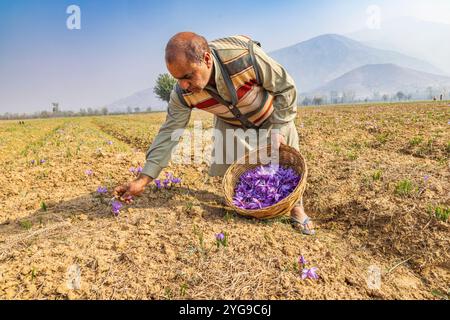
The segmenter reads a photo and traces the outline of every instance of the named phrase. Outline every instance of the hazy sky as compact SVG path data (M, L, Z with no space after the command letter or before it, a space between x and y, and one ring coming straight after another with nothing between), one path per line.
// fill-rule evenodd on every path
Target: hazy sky
M63 110L102 106L146 88L152 87L158 73L166 72L163 55L166 42L176 32L189 30L203 35L209 40L227 35L246 34L261 42L267 52L294 44L323 33L336 33L345 34L365 27L368 16L366 10L371 5L379 5L382 19L389 19L401 16L413 16L421 19L439 22L450 23L450 0L389 0L377 1L355 0L320 0L312 1L290 0L262 0L172 1L116 0L112 1L96 0L0 0L0 112L28 112L49 109L53 101L59 102ZM81 12L81 30L69 30L66 25L68 5L79 5Z

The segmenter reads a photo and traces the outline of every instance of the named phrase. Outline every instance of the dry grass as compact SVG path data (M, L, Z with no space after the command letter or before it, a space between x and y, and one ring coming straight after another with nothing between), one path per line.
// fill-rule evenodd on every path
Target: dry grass
M449 105L437 103L301 108L297 122L301 140L301 150L308 162L309 176L305 199L306 210L318 225L318 236L306 237L294 232L286 219L259 221L239 217L224 207L219 178L208 178L206 165L172 165L167 169L183 179L182 187L157 192L153 187L116 218L110 213L107 201L95 196L95 191L101 184L110 190L116 185L132 178L127 168L143 163L146 150L164 119L165 114L29 121L25 127L12 122L0 122L0 158L3 164L0 179L0 298L31 299L186 299L419 299L448 298L450 281L449 228L445 215L450 205L450 154ZM319 281L301 281L296 262L300 253L318 269ZM74 264L81 268L81 289L67 290L67 269ZM382 269L382 285L380 290L369 289L366 282L370 265ZM215 234L223 231L229 234L228 247L216 247ZM212 119L208 114L194 112L193 119L203 119L205 128L212 125ZM47 161L41 165L30 165L32 159ZM85 175L87 168L94 171L92 178Z

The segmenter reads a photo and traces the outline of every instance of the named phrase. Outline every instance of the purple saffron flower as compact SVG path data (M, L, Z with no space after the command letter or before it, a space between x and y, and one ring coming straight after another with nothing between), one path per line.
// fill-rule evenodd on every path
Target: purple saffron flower
M136 167L136 173L140 174L141 172L142 174L143 169L140 165L137 169Z
M218 233L220 234L216 234L216 240L219 241L223 241L225 237L226 236L222 233Z
M305 258L304 258L302 254L299 258L299 264L303 265L303 266L307 264L307 262Z
M302 270L302 274L301 276L302 280L309 279L318 279L319 277L316 272L316 270L319 268L315 267L313 267L309 269L306 268Z
M112 141L108 141L106 142L108 145L112 145L114 143Z
M175 184L181 183L181 179L179 178L172 178L171 182Z
M41 159L40 162L40 164L43 164L47 161L45 159Z
M129 172L134 173L136 173L136 169L134 167L130 167L132 168L129 168Z
M170 181L168 179L164 179L163 182L164 187L167 188Z
M170 181L171 180L173 179L173 174L168 172L165 173L166 180Z
M107 188L105 187L100 186L99 188L98 186L97 193L100 194L104 194L108 192Z
M117 216L118 216L120 212L120 210L123 206L121 202L117 201L114 201L112 204L112 211L116 217Z
M273 164L269 165L259 166L242 174L235 188L235 193L233 199L234 205L243 209L255 210L271 206L285 198L295 190L301 178L293 169Z
M161 181L159 179L155 179L157 180L154 180L154 184L155 183L157 188L160 189L161 189L162 185L161 187Z
M88 176L92 176L93 175L93 171L90 169L89 169L85 171L85 174Z
M37 162L35 160L31 160L31 164L33 165Z
M424 181L425 183L429 180L430 176L429 175L425 175L424 177Z

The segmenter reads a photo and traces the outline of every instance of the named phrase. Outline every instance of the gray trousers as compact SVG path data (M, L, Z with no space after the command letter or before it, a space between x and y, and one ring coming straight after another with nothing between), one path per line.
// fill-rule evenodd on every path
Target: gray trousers
M280 134L281 134L285 137L287 145L299 150L299 136L294 121L292 121L285 124L278 129ZM224 155L231 156L226 152L227 140L228 136L225 134L227 129L235 130L236 127L227 123L218 117L214 117L214 128L221 133L223 138L222 153ZM216 163L212 162L208 172L209 176L221 176L223 177L226 171L231 164L230 160L225 163ZM267 120L258 130L258 134L260 129L267 129L267 135L258 136L258 146L263 144L260 138L265 139L267 143L270 142L272 129L272 124ZM240 140L233 136L234 142L234 150L232 162L236 161L238 157L237 149L239 144L244 148ZM295 206L303 206L302 198L301 197ZM212 151L213 155L212 159L219 150L214 149L218 146L215 146Z

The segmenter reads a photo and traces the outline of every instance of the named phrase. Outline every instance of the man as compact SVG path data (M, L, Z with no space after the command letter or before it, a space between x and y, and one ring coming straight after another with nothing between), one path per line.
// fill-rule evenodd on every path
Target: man
M297 94L294 82L283 67L271 58L256 44L249 37L237 36L220 39L208 43L204 37L190 32L181 32L172 37L166 47L165 57L168 70L178 82L171 94L166 119L147 153L147 161L140 176L136 180L115 188L115 195L126 201L131 197L141 195L147 185L157 177L170 160L172 150L179 141L172 141L172 132L183 129L188 125L192 108L197 108L214 114L214 128L220 132L232 129L257 130L266 129L277 146L282 142L299 150L299 137L294 122L297 110ZM310 236L315 233L312 223L304 211L302 198L290 212L293 227ZM223 176L230 163L213 162L208 173L212 176ZM226 146L229 141L224 140L222 153L226 152ZM220 153L216 144L213 153Z

